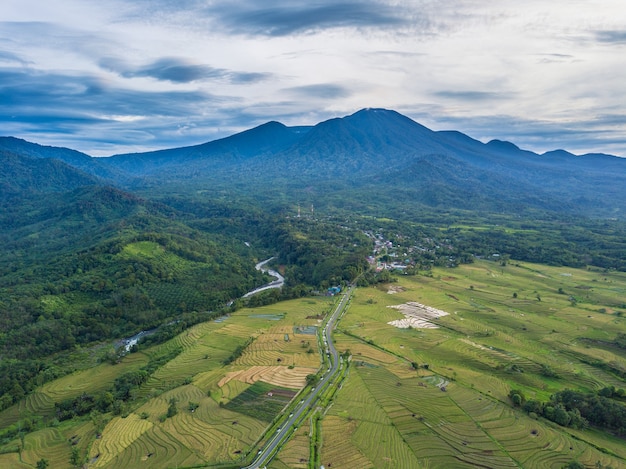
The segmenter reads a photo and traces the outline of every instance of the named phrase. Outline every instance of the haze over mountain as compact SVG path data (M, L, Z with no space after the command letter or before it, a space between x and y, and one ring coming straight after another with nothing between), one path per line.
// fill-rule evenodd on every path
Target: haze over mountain
M394 111L381 109L364 109L349 116L331 119L309 127L288 127L273 121L229 137L194 146L143 153L117 155L107 158L93 158L72 150L41 146L12 138L0 138L0 150L20 155L22 165L29 164L34 175L44 159L60 160L76 169L74 181L58 178L59 190L70 189L82 184L95 183L87 175L128 190L161 187L169 191L208 190L264 193L283 192L294 201L315 202L316 198L333 193L374 201L378 198L388 198L435 207L517 212L528 209L563 211L601 217L622 217L626 209L626 159L600 154L576 156L563 150L557 150L541 155L520 149L513 143L494 140L485 144L459 132L451 131L433 131ZM5 187L27 187L19 182L29 179L14 171L3 178Z

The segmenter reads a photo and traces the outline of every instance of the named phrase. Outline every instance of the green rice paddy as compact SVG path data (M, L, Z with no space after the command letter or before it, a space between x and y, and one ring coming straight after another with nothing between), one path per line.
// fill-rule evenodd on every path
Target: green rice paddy
M615 369L626 370L626 354L610 344L618 332L626 332L626 320L617 312L624 311L626 275L533 265L501 265L485 261L453 269L435 270L432 276L401 277L392 285L358 290L335 335L338 349L352 351L351 371L331 408L323 429L322 461L335 467L352 467L358 459L360 467L417 467L562 468L574 459L590 467L626 467L626 443L594 429L573 430L542 419L534 419L512 406L507 394L512 389L522 389L527 397L547 400L552 393L565 388L594 391L606 386L626 387L625 381L594 363L609 362ZM403 317L399 311L387 307L414 301L451 313L434 321L438 329L397 329L386 322ZM371 441L384 442L383 451L373 450ZM409 363L421 366L407 374ZM546 366L553 372L546 376Z
M626 353L611 344L618 332L626 333L626 274L524 264L502 266L494 262L481 261L453 269L435 269L430 276L402 276L391 285L358 289L334 336L338 351L352 354L347 376L327 409L320 409L319 462L330 468L560 468L575 460L589 467L626 467L626 445L623 440L594 429L579 430L565 428L512 407L508 394L511 389L521 389L527 397L546 401L554 392L567 388L593 392L607 386L626 387L618 371L626 371ZM240 468L266 428L295 392L270 383L223 379L230 373L254 366L317 367L321 363L315 340L306 336L315 332L320 317L334 300L320 296L238 311L224 320L198 324L168 342L127 356L119 365L102 364L47 383L18 404L0 413L0 425L9 426L29 415L39 415L47 425L20 438L0 444L0 468L33 468L42 456L55 468L70 468L70 455L77 446L88 468L171 467L206 467L218 463ZM108 389L118 376L143 367L151 358L164 356L177 349L182 351L155 371L136 393L123 415L90 415L60 423L54 421L54 404L65 399ZM277 469L310 467L310 426L305 420L268 466ZM398 329L386 323L404 317L398 310L387 307L415 301L450 313L436 320L437 329ZM121 256L156 256L175 267L178 261L152 242L130 244ZM224 360L252 337L251 343L238 359L224 367ZM177 402L178 414L164 419L171 398ZM198 404L192 413L190 403Z

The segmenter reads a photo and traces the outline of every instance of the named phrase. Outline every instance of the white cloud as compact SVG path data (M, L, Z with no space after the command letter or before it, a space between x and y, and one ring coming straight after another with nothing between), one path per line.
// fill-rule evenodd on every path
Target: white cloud
M3 0L3 21L0 25L0 113L4 130L41 143L61 144L94 153L149 149L198 143L274 119L290 125L313 124L318 120L372 106L396 109L435 129L454 128L480 139L510 139L520 146L542 152L558 146L574 152L603 151L626 155L626 123L620 118L626 105L626 87L622 71L626 40L626 10L620 0L546 1L428 0L321 0L314 2L286 0L216 2L205 0L56 0ZM108 137L113 140L103 148L102 141Z

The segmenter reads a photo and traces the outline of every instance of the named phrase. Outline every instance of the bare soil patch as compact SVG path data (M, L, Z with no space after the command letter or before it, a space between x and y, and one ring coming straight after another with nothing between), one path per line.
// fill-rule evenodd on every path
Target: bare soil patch
M438 326L430 321L449 314L447 312L415 302L410 302L405 304L388 306L390 308L399 310L406 318L389 322L388 324L392 325L398 328L438 328Z

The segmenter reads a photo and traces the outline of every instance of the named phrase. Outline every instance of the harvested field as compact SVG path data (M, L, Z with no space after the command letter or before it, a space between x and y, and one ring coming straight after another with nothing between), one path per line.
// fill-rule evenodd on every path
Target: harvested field
M284 366L253 366L248 369L230 372L225 375L218 383L218 387L222 387L227 383L233 379L241 381L248 384L253 384L258 381L263 381L267 383L288 388L300 389L306 384L306 376L315 373L318 369L305 367L297 367L291 368Z
M438 326L431 322L433 320L450 314L447 312L415 302L410 302L405 304L388 306L390 308L399 310L406 318L389 322L387 323L398 328L410 328L408 327L427 329L438 328Z
M348 468L373 468L374 466L370 460L364 455L362 450L351 440L358 425L357 421L345 419L333 416L328 416L322 422L322 429L324 436L321 452L321 457L322 461L327 467Z
M108 469L146 468L155 469L197 465L205 462L201 457L188 448L183 446L181 442L164 430L157 426L153 426L145 432L129 446L104 465L100 464L100 457L91 467L104 467Z
M278 454L276 460L271 463L273 468L276 461L283 463L286 467L296 469L307 469L309 466L309 437L310 427L308 423L303 422L302 426L295 432L293 437L285 444L283 448ZM362 466L353 466L356 467L364 467Z
M20 455L16 452L14 453L0 454L0 467L4 467L18 469L32 469L32 465L24 463L25 462L20 461Z

